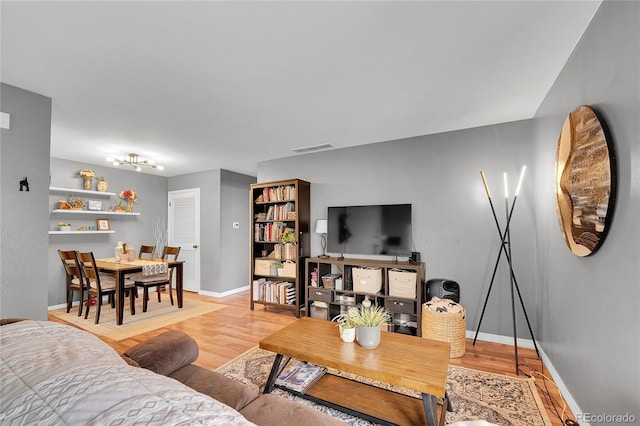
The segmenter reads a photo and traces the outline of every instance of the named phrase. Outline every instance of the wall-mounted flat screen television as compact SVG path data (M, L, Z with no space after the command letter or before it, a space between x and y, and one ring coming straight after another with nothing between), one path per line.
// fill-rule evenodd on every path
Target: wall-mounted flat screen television
M375 255L410 256L412 251L411 204L397 204L393 205L376 205L328 207L327 252L332 253L359 255Z

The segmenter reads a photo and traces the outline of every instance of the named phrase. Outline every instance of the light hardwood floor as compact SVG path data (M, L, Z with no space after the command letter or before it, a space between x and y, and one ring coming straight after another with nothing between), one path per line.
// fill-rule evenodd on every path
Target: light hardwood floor
M259 304L254 311L249 310L249 293L248 291L222 298L215 298L185 292L185 299L192 298L226 305L226 308L120 341L116 341L98 336L119 353L140 342L168 330L180 330L190 335L197 341L200 348L200 354L196 364L209 369L215 369L256 346L260 340L297 319L291 311L266 310ZM513 346L480 341L474 346L471 339L467 339L465 356L451 359L450 364L504 375L515 376ZM539 372L543 371L542 363L533 349L519 348L519 361L530 366ZM540 397L544 403L553 426L562 426L562 423L551 406L548 399L539 391ZM562 411L562 401L553 382L545 383L551 395L560 405L558 413ZM545 384L541 377L536 377L536 384L544 390ZM52 316L48 316L50 321L65 322ZM565 418L573 416L567 407ZM163 303L169 300L163 297ZM545 367L544 372L549 376Z

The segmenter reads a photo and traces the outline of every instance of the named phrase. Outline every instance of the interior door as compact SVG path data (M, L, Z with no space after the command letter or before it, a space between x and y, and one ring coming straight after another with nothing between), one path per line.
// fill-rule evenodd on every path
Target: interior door
M186 190L170 191L168 194L168 245L181 247L179 255L179 259L185 261L183 275L183 289L187 291L199 292L200 284L200 188L195 188Z

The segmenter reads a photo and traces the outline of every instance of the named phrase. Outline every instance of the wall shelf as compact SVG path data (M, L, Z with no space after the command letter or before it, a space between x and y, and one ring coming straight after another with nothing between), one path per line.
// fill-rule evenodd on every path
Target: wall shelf
M78 195L80 194L89 196L104 197L106 198L116 196L116 194L111 192L103 192L97 191L76 189L57 187L50 187L48 191L52 194L74 194Z
M113 230L109 230L107 231L49 231L48 234L51 235L65 235L90 234L112 234L116 232Z
M58 214L85 214L92 215L115 216L137 216L141 214L139 212L135 212L131 213L125 212L100 211L86 210L61 209L60 209L54 209L51 213Z

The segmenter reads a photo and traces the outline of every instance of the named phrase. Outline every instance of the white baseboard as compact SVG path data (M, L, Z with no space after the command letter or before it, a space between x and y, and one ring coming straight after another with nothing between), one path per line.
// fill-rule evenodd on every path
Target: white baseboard
M571 395L561 378L548 357L537 341L538 350L542 360L546 368L547 372L552 378L562 396L573 414L581 413L583 412L579 407L575 400ZM484 333L480 332L478 335L478 340L509 345L513 346L514 342L513 337ZM524 339L518 338L517 340L519 348L520 347L535 349L532 339ZM475 331L467 330L466 333L466 337L472 339L475 337ZM589 426L589 424L580 422L580 425Z
M492 334L480 332L478 335L478 339L484 341L495 343L504 344L513 346L514 342L513 337ZM519 347L534 349L534 345L532 340L528 339L518 338L517 341ZM472 339L475 337L475 331L467 330L466 333L466 337Z
M223 292L219 292L199 291L198 295L199 294L211 297L221 298L235 294L245 291L247 291L251 288L248 286L244 286L246 287L242 287L230 290Z

